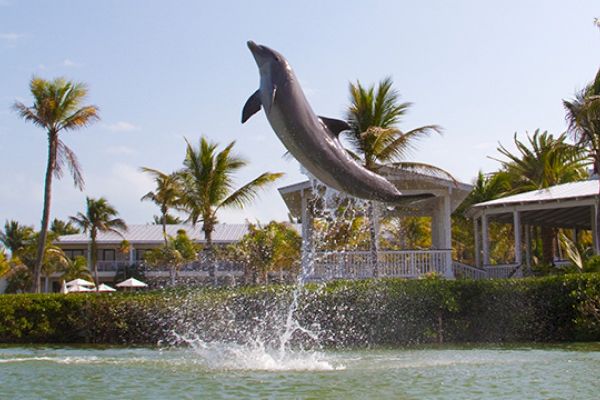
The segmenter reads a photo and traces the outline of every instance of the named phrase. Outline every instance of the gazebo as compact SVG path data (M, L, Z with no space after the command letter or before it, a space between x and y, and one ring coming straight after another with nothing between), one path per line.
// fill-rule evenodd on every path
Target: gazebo
M410 249L397 251L384 250L377 252L377 265L373 265L370 251L354 251L317 253L311 278L316 280L365 278L374 276L383 277L403 277L412 278L435 272L447 278L454 278L451 248L452 244L451 229L451 214L470 193L473 186L440 177L401 170L395 168L383 167L380 173L396 186L403 195L429 195L427 198L395 207L389 204L376 203L376 214L380 217L395 215L408 216L431 216L432 245L431 249L423 250ZM309 205L315 198L316 187L308 180L278 189L291 215L302 222L303 252L303 263L308 262L308 249L312 248L313 236L313 217Z
M545 226L555 228L573 229L575 241L579 230L588 230L592 232L595 255L600 253L597 244L598 227L596 225L596 215L598 211L598 203L599 183L597 179L568 183L554 186L544 189L527 192L473 205L467 212L467 216L473 219L475 238L475 260L476 266L485 269L491 277L521 276L521 265L531 265L531 226ZM514 230L514 260L504 265L490 265L489 242L489 233L488 229L490 221L513 224Z

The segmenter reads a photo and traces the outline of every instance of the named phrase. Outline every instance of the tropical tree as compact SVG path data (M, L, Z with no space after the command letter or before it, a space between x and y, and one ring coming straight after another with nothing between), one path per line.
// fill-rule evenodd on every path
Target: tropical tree
M33 227L25 226L14 220L9 221L5 221L4 230L0 232L0 242L10 251L12 256L16 256L20 250L30 243L35 234Z
M540 189L564 183L580 180L586 177L585 167L586 163L585 156L578 147L566 142L568 136L564 133L556 137L546 131L541 132L538 128L532 136L527 135L527 142L518 141L516 132L513 139L518 153L512 153L501 144L497 149L506 159L495 159L501 163L503 169L500 173L506 173L511 184L510 193L517 193Z
M391 166L399 169L446 176L453 180L452 176L447 172L430 164L408 161L407 157L414 148L417 141L429 136L434 133L441 133L441 128L437 125L426 125L407 131L400 130L398 126L411 105L407 102L400 102L400 95L393 87L393 80L388 77L380 81L377 86L363 87L360 82L350 83L350 105L346 114L346 118L351 128L346 137L350 144L356 158L360 159L366 168L377 173L383 165ZM370 222L371 252L375 269L377 264L378 238L375 221L378 217L376 207L373 202L369 202L368 210Z
M171 214L167 214L164 216L154 215L153 218L152 223L156 225L161 225L164 223L167 225L175 225L180 224L182 223L182 219L177 216L175 216Z
M63 271L62 279L66 281L70 281L79 278L88 280L92 280L93 278L89 270L87 260L84 256L78 256L71 260L72 259L67 258L67 259L62 271Z
M512 189L510 177L506 172L501 170L490 174L485 174L480 170L473 182L473 188L467 197L454 212L452 215L452 239L453 243L452 247L455 252L453 259L473 265L475 264L473 225L472 221L465 216L465 212L473 205L479 203L496 199L501 197L510 193ZM490 262L493 263L499 260L506 260L511 256L512 246L512 242L507 242L512 236L505 225L491 222L488 226L490 249Z
M566 132L556 137L545 131L541 133L538 128L532 136L527 135L527 142L521 142L515 133L513 140L518 153L512 153L500 144L497 150L507 159L496 159L503 165L500 173L506 174L511 185L509 193L513 194L533 190L541 189L560 184L580 180L586 178L586 157L577 146L567 143ZM543 257L543 261L549 264L553 263L553 242L556 234L552 228L545 226L541 228Z
M234 190L233 174L248 164L246 160L232 153L235 142L231 142L222 151L217 151L218 144L209 142L207 138L201 137L200 142L197 148L187 141L186 155L183 164L183 168L179 171L182 181L183 190L182 197L182 207L189 215L188 221L194 224L201 220L206 244L204 248L207 258L211 264L211 275L215 279L216 267L213 258L213 249L212 234L218 221L217 216L218 211L223 208L242 208L255 199L259 190L263 189L281 177L283 173L265 172L239 188Z
M156 186L155 191L150 191L141 198L142 201L148 200L153 202L159 206L161 214L161 222L163 229L163 235L165 246L168 244L167 234L166 230L167 220L169 210L177 207L181 202L182 189L179 177L176 173L167 174L155 169L144 167L142 167L141 170L153 176Z
M168 237L167 243L161 247L149 250L144 255L144 259L147 264L153 267L166 267L170 270L171 284L175 285L176 276L180 268L186 264L196 259L199 246L195 245L189 237L184 229L179 229L177 233L176 237Z
M266 225L254 224L248 224L248 232L238 243L234 245L236 257L244 262L246 266L245 273L246 283L252 283L256 284L261 282L268 283L268 273L277 269L290 271L296 268L299 264L302 238L289 224L272 221Z
M35 102L30 107L18 101L14 103L14 109L23 119L40 127L46 131L48 139L48 151L44 190L44 196L39 245L37 252L33 276L33 292L40 292L40 278L43 259L50 214L52 187L53 177L62 178L65 163L70 170L77 188L82 189L84 182L81 170L75 153L60 139L59 134L63 131L75 130L86 126L98 119L98 107L91 105L81 106L87 95L87 88L85 84L68 81L62 78L47 81L34 76L30 83L30 90Z
M71 221L65 221L55 218L52 222L49 230L59 236L76 234L80 232L72 223Z
M568 132L572 134L578 145L582 148L586 150L593 165L594 174L598 175L600 172L600 70L599 68L594 80L581 90L576 93L574 98L570 100L564 100L563 104L566 110L566 118L568 125ZM600 222L600 184L596 208L596 227ZM600 248L600 243L598 242L593 244L596 249ZM597 236L596 241L600 240Z
M91 259L94 271L94 279L97 286L99 283L97 265L97 236L99 232L114 232L120 235L127 230L127 226L123 219L117 218L118 213L114 207L108 203L106 199L102 197L97 199L86 197L86 209L85 213L78 212L76 216L70 217L70 220L85 233L89 233L91 245Z

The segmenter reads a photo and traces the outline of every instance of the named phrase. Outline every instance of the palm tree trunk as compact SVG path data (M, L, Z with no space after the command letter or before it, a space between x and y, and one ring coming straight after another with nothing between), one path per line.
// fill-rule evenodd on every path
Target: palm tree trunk
M212 227L210 226L204 225L204 233L206 242L204 250L205 251L206 261L209 265L209 275L212 279L215 286L217 284L216 269L216 260L214 259L212 237Z
M370 256L372 268L373 277L378 277L379 275L378 263L379 241L377 229L378 221L379 216L376 209L376 205L374 201L369 201L368 204L369 229L370 237Z
M543 225L541 229L542 243L542 251L543 257L542 255L543 262L549 265L554 265L554 248L553 243L554 233L552 228L544 226Z
M163 236L165 244L166 247L168 244L166 228L166 221L168 209L167 211L165 207L163 207L162 210L162 224Z
M56 157L58 141L57 133L49 131L48 133L49 139L49 147L46 174L45 177L44 200L41 224L35 265L34 268L34 279L32 291L38 294L41 290L41 270L43 262L49 218L51 203L51 197L52 179L56 164Z

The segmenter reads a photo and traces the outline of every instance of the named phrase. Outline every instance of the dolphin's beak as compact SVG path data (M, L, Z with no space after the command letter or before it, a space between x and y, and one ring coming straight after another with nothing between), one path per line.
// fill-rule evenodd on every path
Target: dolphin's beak
M264 57L262 57L262 51L261 46L258 45L254 42L250 40L250 41L247 42L247 45L251 52L256 62L259 67L264 63Z
M251 52L253 52L253 53L259 49L259 47L254 41L250 40L247 43L247 45Z

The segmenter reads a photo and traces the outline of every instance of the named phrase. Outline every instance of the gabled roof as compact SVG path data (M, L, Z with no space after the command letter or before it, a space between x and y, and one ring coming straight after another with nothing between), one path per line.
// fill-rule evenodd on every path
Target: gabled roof
M98 232L97 243L110 244L119 243L126 240L133 244L150 244L163 242L162 225L151 225L128 225L128 230L119 234L112 232ZM214 243L229 243L239 241L248 231L247 224L216 224L212 237ZM201 242L205 240L204 235L201 229L202 225L198 224L194 227L190 224L178 224L176 225L166 225L167 235L172 236L176 236L178 230L184 229L189 237L194 241ZM84 244L89 242L89 234L80 233L78 234L61 236L57 242L61 244Z
M573 200L597 196L599 192L599 180L587 180L562 184L543 189L522 193L473 205L472 208L489 208L495 206L499 206L521 204L532 203L551 202L565 200Z

